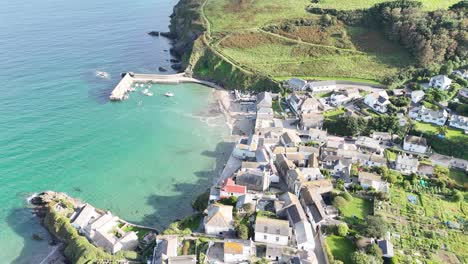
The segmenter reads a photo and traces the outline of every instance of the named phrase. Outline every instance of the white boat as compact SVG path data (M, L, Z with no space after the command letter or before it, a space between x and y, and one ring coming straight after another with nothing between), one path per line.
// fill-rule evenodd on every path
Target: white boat
M103 78L108 79L110 78L110 74L106 72L102 71L96 71L96 76Z
M148 89L144 89L142 92L142 94L146 95L147 96L153 96L153 93L149 92L149 90Z
M166 92L164 95L167 97L172 97L175 95L171 92Z

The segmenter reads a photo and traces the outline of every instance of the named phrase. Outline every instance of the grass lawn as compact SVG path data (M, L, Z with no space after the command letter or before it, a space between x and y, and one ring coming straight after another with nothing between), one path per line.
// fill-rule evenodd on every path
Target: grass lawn
M322 0L317 4L313 4L313 6L324 8L331 8L345 10L367 8L381 2L385 2L388 0L351 0L353 1L347 0ZM459 2L459 0L418 0L423 3L423 9L427 10L446 9L452 5Z
M326 238L325 241L335 259L338 260L342 261L346 264L350 264L352 263L351 259L351 255L355 250L355 246L353 242L347 238L334 235L333 235Z
M139 239L143 239L146 234L152 231L148 229L138 228L140 227L130 226L128 225L122 229L122 231L127 232L133 231L136 232Z
M468 142L468 136L461 130L448 127L446 138L450 140L459 141L463 141ZM429 133L438 134L438 128L439 126L433 124L416 121L415 124L415 129L422 132Z
M342 108L338 108L336 109L327 111L323 113L324 117L327 118L332 119L336 118L345 113L345 110Z
M275 76L274 79L278 81L285 81L290 79L294 77L306 80L336 80L347 81L364 83L373 84L379 84L379 82L372 80L356 78L336 77L313 76L312 76Z
M387 157L387 160L391 161L395 161L397 157L397 154L394 152L387 149L386 148L384 152L386 159Z
M372 210L373 204L371 201L364 199L356 197L353 197L353 199L347 203L347 205L343 208L339 208L340 210L340 215L344 217L346 222L350 224L358 224L363 223L364 220L366 216L372 213Z

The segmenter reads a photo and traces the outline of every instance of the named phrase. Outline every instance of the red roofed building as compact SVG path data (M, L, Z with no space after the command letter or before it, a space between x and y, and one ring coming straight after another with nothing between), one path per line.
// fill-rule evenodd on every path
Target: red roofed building
M229 178L224 181L224 182L220 192L220 197L221 199L226 198L228 198L232 196L238 197L246 194L247 190L246 186L236 185L234 181L230 178Z

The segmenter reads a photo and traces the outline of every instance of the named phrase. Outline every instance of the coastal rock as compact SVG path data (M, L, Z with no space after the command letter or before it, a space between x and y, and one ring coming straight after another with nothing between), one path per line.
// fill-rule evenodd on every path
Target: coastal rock
M171 32L159 32L159 35L165 37L169 39L176 39L177 36L175 36L177 35Z
M180 61L176 59L170 59L169 61L172 63L180 63Z
M39 241L45 240L41 237L41 236L37 234L33 234L32 236L32 240Z
M160 36L160 32L158 31L151 31L147 33L149 35L155 37L159 37Z
M181 71L183 66L182 65L181 63L175 63L177 64L173 64L172 63L171 68L177 71Z
M167 69L163 67L159 67L158 70L161 72L167 72Z

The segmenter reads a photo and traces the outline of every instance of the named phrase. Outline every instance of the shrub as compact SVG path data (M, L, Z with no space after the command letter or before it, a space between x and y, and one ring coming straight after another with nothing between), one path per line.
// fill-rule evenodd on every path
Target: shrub
M459 191L455 190L457 191L454 191L452 198L454 202L459 202L463 200L464 199L464 195Z
M241 224L238 225L236 229L238 237L244 240L247 240L249 237L249 229L247 225L241 223Z
M199 195L192 204L192 207L196 210L200 212L203 212L207 207L210 193L208 189L207 191Z
M382 258L382 251L378 245L374 243L371 243L367 248L367 253L370 255L374 256L378 258Z
M370 215L366 217L366 225L364 231L365 235L369 236L370 237L383 237L387 231L388 227L388 226L384 219L380 216L372 216Z
M349 229L346 223L340 223L337 227L337 235L344 237L348 234Z

